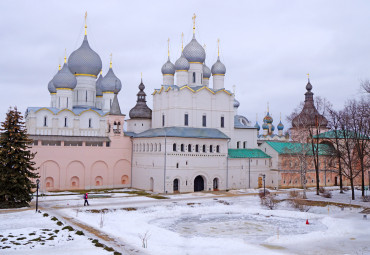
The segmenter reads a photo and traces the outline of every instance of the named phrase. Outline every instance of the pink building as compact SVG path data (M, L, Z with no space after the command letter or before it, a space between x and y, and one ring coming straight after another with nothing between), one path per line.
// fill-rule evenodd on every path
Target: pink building
M124 115L107 115L107 120L109 129L108 136L104 137L88 136L69 136L47 135L29 135L34 141L33 151L37 153L35 159L36 165L39 169L41 191L58 190L66 190L89 189L131 187L131 138L124 135L122 128L114 123L124 123Z

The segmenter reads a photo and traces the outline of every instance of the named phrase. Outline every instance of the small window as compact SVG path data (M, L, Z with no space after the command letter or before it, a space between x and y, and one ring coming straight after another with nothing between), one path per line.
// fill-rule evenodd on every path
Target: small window
M165 115L162 115L162 125L164 128L165 124Z
M213 154L213 145L210 145L210 150L209 148L211 154L212 152Z
M203 115L202 118L202 126L205 127L206 127L206 115Z
M47 116L45 116L44 119L44 126L47 126Z
M243 143L243 147L244 149L248 147L245 145L248 143L245 141Z
M203 145L202 151L205 153L206 151L206 145Z
M195 152L199 152L199 145L196 145L195 148Z
M184 117L184 125L187 126L188 126L188 114L185 114Z
M190 143L188 146L188 152L191 152L192 150L192 145Z
M240 147L240 141L238 141L237 144L237 149L241 148Z
M110 142L106 142L106 147L110 147Z
M88 123L90 129L91 127L92 129L92 120L93 119L89 118L89 125Z
M221 128L224 128L224 116L221 116Z
M181 152L184 152L184 144L181 144Z
M177 163L176 166L176 168L179 168L179 163Z
M68 107L69 101L68 100L68 96L67 98L67 109Z
M193 72L193 83L197 82L196 81L196 74L197 73Z
M219 153L220 151L220 146L218 144L216 147L216 152Z
M88 92L86 90L86 101L87 103L88 96Z

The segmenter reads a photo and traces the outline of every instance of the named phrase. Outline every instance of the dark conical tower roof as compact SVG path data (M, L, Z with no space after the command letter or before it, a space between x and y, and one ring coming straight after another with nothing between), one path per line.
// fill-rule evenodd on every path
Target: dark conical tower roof
M292 121L292 127L309 127L320 126L325 127L329 124L326 118L318 112L314 104L313 94L312 90L312 86L309 79L308 78L308 82L306 86L306 89L304 105L302 110Z
M130 110L129 115L130 119L152 119L152 110L147 106L146 101L146 93L144 92L145 86L141 79L141 82L139 86L138 85L139 91L137 94L137 104Z

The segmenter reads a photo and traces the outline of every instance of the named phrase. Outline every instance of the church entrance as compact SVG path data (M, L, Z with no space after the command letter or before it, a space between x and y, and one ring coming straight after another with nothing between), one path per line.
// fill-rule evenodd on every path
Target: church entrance
M213 183L213 189L214 191L218 191L219 190L218 186L219 180L218 182L218 178L214 178Z
M258 188L262 188L262 177L258 177Z
M204 189L204 181L203 177L199 175L200 176L197 176L194 180L194 192L201 191L205 190Z
M178 193L179 191L179 180L177 179L175 179L173 183L173 191L174 193Z

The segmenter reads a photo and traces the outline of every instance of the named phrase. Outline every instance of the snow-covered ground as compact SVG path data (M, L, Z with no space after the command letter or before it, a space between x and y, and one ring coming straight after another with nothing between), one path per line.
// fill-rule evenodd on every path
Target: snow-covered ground
M53 249L53 253L76 254L114 254L94 246L86 236L81 236L63 229L51 220L51 215L68 217L107 235L118 242L130 247L128 254L278 254L370 254L370 218L364 221L362 212L363 208L341 208L333 205L322 207L311 207L308 212L301 212L293 208L286 202L280 202L275 210L270 210L260 205L259 196L251 195L259 190L240 190L227 193L196 193L167 195L168 199L157 200L149 197L123 193L116 193L101 197L96 196L90 200L90 207L83 207L83 200L79 195L65 194L65 196L48 197L39 200L43 211L50 213L50 218L30 211L0 214L0 235L7 238L6 243L1 242L1 246L8 245L10 249L0 250L0 254L46 254ZM316 196L312 190L308 195L309 199L316 200L349 203L350 191L339 195L339 191L332 191L333 199ZM13 242L26 243L30 241L28 237L30 233L40 236L57 236L52 240L46 240L44 244L32 242L25 245L17 245ZM360 192L356 190L357 203L364 207L370 207L370 203L360 202ZM147 248L142 248L142 237L147 233ZM287 193L278 193L277 199L287 199ZM25 240L15 240L26 236ZM57 234L53 234L55 230L60 230Z
M95 246L85 235L77 235L75 231L70 231L67 229L63 229L66 225L58 226L57 221L53 221L50 216L44 217L42 213L37 213L33 210L27 210L25 211L8 213L6 214L0 214L0 254L37 254L41 255L48 254L60 255L69 254L77 254L81 255L100 254L104 255L113 254Z

